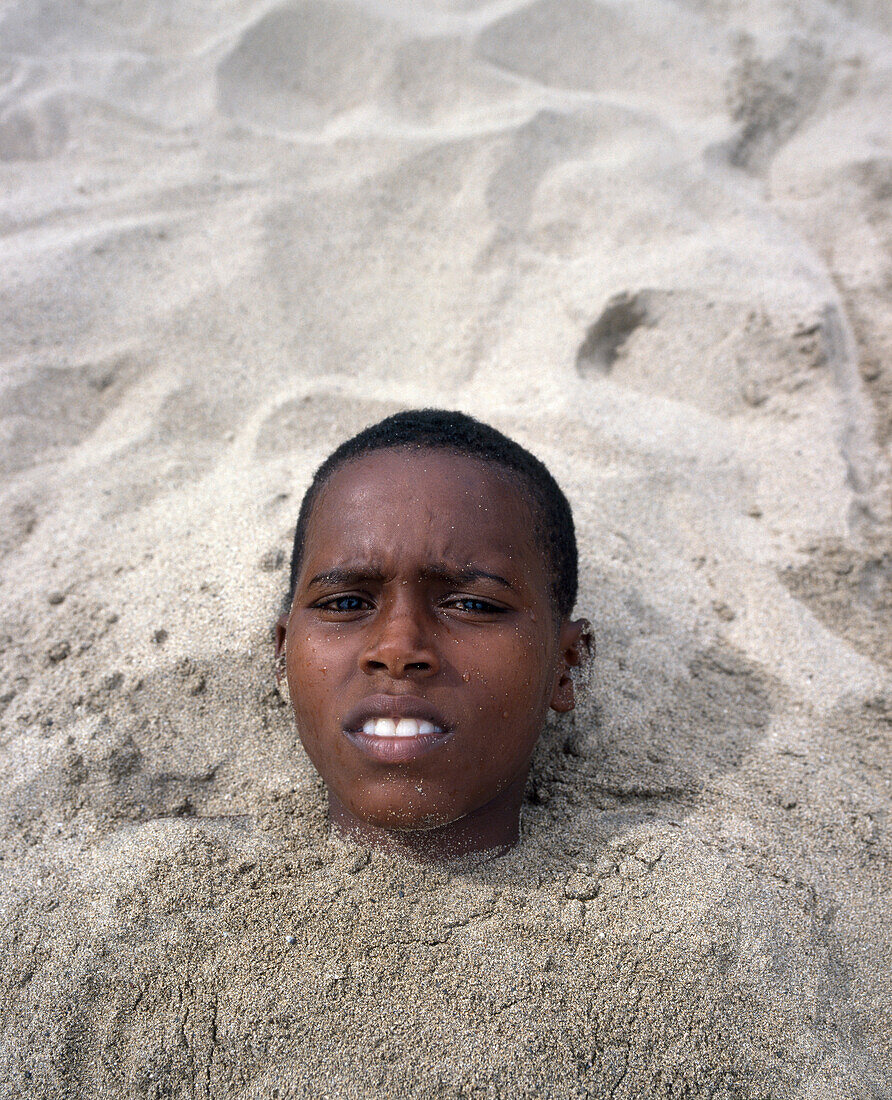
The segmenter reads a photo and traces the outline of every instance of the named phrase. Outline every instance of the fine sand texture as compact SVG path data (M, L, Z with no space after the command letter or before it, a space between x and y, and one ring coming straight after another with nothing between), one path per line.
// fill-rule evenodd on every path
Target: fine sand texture
M2 0L0 17L0 1099L300 1098L870 1100L892 1097L892 525L892 6L878 0ZM581 554L580 612L593 620L599 648L575 713L548 725L530 781L520 846L506 858L421 867L328 836L323 795L274 686L270 628L282 601L295 514L312 470L339 440L390 412L422 405L463 409L512 434L550 465L575 507Z

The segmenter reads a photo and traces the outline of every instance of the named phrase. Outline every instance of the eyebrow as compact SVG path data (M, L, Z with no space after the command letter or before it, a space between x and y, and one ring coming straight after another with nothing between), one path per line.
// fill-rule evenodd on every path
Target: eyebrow
M373 568L340 568L336 567L317 574L307 582L307 587L331 587L344 586L349 587L361 582L383 582L386 578L381 570Z
M482 579L491 581L512 591L516 590L515 586L503 576L472 566L457 568L446 565L436 565L424 570L422 576L426 579L434 579L441 580L456 587Z
M464 567L456 567L445 564L436 564L424 569L421 574L423 580L440 580L457 587L480 580L488 580L511 591L516 591L515 585L503 576L471 565ZM385 583L387 578L381 568L373 567L337 567L318 573L307 582L307 587L331 587L344 586L348 587L362 583Z

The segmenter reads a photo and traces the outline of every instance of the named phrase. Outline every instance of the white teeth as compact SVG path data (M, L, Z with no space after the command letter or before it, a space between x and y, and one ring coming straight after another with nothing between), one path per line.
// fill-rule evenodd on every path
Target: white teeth
M410 718L401 718L396 722L389 718L368 719L363 726L363 731L367 736L408 738L423 735L428 735L442 732L439 727L425 720Z
M394 737L396 734L396 724L392 719L386 718L380 718L378 719L370 719L364 725L363 730L367 735L382 737Z

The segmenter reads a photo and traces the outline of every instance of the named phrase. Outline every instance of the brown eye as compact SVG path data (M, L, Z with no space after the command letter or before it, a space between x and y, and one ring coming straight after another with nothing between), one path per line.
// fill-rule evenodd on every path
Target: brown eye
M475 597L458 597L449 601L445 606L467 612L479 614L496 614L503 613L506 609L487 600Z
M323 601L316 605L319 609L336 613L348 614L366 610L370 607L368 601L360 597L353 595L345 595L336 597Z

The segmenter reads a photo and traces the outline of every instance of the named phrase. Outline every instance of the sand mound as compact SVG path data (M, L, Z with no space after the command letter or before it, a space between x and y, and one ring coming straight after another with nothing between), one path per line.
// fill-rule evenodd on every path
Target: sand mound
M0 904L2 911L0 1097L691 1097L832 1100L892 1097L889 781L892 708L890 483L892 283L892 21L880 1L717 4L550 0L414 5L391 2L21 2L0 14L0 356L0 752ZM284 595L288 547L302 492L316 464L343 437L390 412L428 403L467 410L512 434L549 463L575 505L581 552L580 611L595 623L599 652L579 709L547 727L530 780L521 846L506 859L424 869L328 837L322 794L273 685L269 630Z
M257 121L277 128L302 129L315 127L347 109L358 107L374 93L379 60L388 47L383 23L351 5L316 0L277 6L247 27L234 49L221 62L218 69L218 106L224 114L245 121Z

